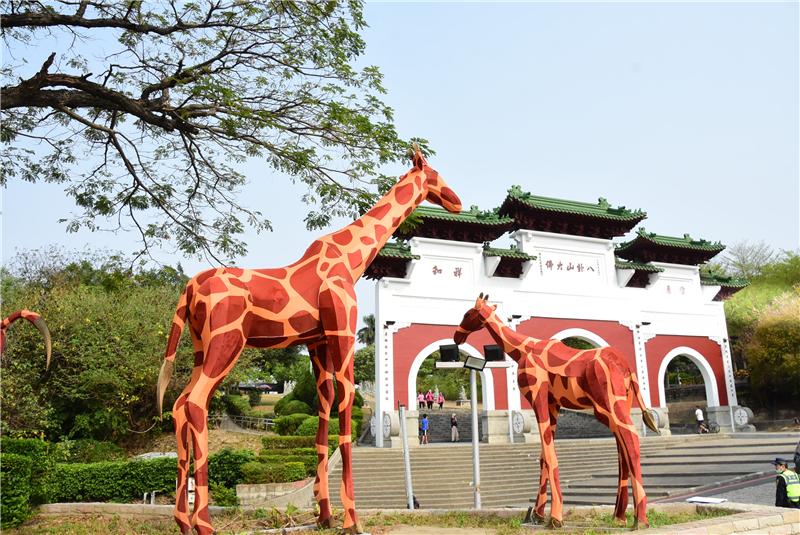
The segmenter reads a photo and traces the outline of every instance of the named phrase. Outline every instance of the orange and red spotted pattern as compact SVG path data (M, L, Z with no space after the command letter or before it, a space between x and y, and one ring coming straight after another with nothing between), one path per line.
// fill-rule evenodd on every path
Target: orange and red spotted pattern
M15 312L3 319L0 325L0 355L4 352L6 344L6 331L11 324L20 319L24 319L32 323L40 332L44 338L45 342L46 356L46 368L49 368L51 358L52 348L51 337L46 324L42 317L37 313L24 309Z
M619 473L615 518L624 521L628 497L628 481L631 481L635 503L635 523L638 528L648 526L646 514L646 496L642 482L639 441L630 413L634 398L643 409L645 405L640 393L637 377L626 361L614 348L606 347L587 350L573 349L556 340L541 340L519 334L503 323L495 313L496 307L488 304L488 297L481 294L474 307L467 311L453 338L457 344L464 343L470 333L486 328L497 343L518 364L518 382L522 393L534 409L541 439L540 480L534 515L543 521L549 481L551 494L551 523L555 526L562 526L563 495L560 486L558 462L554 442L559 407L574 409L592 408L597 419L609 428L615 437L618 451ZM643 419L651 430L658 432L649 411L643 410Z
M452 212L460 212L460 200L417 149L413 156L413 168L401 178L374 207L358 220L313 242L298 261L286 267L274 269L217 268L202 272L189 281L177 306L158 383L158 402L160 411L183 328L188 324L194 347L195 362L190 380L174 404L173 413L178 450L178 487L174 517L183 534L195 529L200 534L212 533L213 529L208 512L208 404L215 389L230 371L245 347L280 348L303 344L308 346L316 380L319 399L319 428L316 436L318 463L314 492L319 508L318 525L330 528L332 520L328 481L328 425L334 394L334 376L339 400L339 445L343 465L340 495L345 510L343 529L349 533L361 533L356 511L352 475L351 415L355 391L353 363L357 315L357 303L354 285L403 220L426 199ZM196 492L195 511L189 512L187 493L190 459L194 457Z

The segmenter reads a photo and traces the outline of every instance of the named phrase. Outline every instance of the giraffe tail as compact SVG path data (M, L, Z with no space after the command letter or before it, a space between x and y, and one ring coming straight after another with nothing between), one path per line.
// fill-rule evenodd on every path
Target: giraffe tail
M651 409L647 408L641 395L638 379L635 373L631 373L631 386L638 403L642 411L642 417L645 424L652 431L660 435L657 424L653 416Z
M52 351L52 344L50 332L43 318L37 313L27 310L19 310L4 318L0 324L0 353L2 353L5 347L5 343L6 331L9 326L16 321L21 318L30 322L39 330L43 337L45 342L46 356L46 370L49 369Z
M157 404L159 416L163 416L163 401L165 392L171 378L173 370L173 363L176 357L177 349L186 320L188 316L189 286L187 286L179 299L173 319L164 359L160 368L157 386Z

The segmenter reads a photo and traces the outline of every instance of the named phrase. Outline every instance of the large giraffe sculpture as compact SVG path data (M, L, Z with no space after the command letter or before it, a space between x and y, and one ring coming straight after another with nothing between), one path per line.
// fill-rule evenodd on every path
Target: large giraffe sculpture
M634 397L643 411L643 418L649 428L658 433L657 427L641 396L636 375L618 351L610 347L582 350L573 349L556 340L542 340L522 335L508 327L496 314L496 305L488 305L488 297L480 294L474 307L467 311L453 338L457 345L464 343L469 334L485 327L496 342L518 365L518 382L522 393L534 409L541 439L540 480L536 504L533 513L537 520L543 521L549 480L551 499L551 524L559 528L562 524L563 497L560 486L558 464L554 441L559 407L574 409L593 408L597 419L609 428L615 437L618 451L619 475L615 512L615 518L624 522L628 498L628 480L632 477L631 482L635 504L635 528L649 526L646 515L646 495L643 487L638 436L630 415Z
M176 497L175 519L184 534L195 528L200 535L213 532L208 510L207 409L212 394L234 365L244 347L279 348L306 343L311 358L319 397L319 425L316 437L318 462L314 493L319 506L318 525L329 528L332 523L328 484L328 434L329 416L334 398L333 379L335 374L339 403L339 444L343 466L340 493L345 510L344 531L350 533L361 533L355 509L351 464L351 414L354 395L353 362L357 309L354 285L396 229L418 205L427 200L453 212L459 212L462 204L457 196L428 164L419 150L412 154L413 167L365 215L345 227L313 241L300 260L286 267L270 269L221 268L204 271L191 279L179 300L158 382L158 404L160 413L184 323L188 323L194 347L194 368L189 382L174 404L173 415L178 446L178 486ZM187 484L190 439L193 446L196 490L195 509L190 518L187 500Z
M4 318L0 324L0 354L4 353L6 342L6 331L11 324L20 319L24 319L32 323L40 332L44 338L45 342L46 356L46 369L49 369L51 357L52 349L51 337L47 326L43 318L37 313L27 310L19 310Z

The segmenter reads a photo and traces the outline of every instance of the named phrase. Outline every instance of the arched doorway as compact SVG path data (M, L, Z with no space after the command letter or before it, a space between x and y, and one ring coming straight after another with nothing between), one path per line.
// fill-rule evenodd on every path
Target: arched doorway
M469 370L464 368L451 368L437 369L435 365L439 358L439 345L452 343L452 340L441 340L425 347L414 359L408 376L409 407L419 413L419 421L427 413L429 426L429 442L434 443L449 442L451 437L450 418L454 413L458 421L459 435L459 442L470 442L472 438L470 390L470 377ZM494 410L494 384L492 374L487 371L477 373L477 411ZM426 396L429 391L434 394L434 399L439 391L444 395L445 401L441 409L435 398L431 408L419 406L418 397L420 393ZM482 357L479 351L468 344L462 344L459 349L463 361L467 355Z
M707 359L696 350L686 347L678 347L669 352L659 366L658 380L659 396L662 408L668 408L670 419L670 427L673 433L695 432L695 411L697 407L701 408L708 420L707 408L719 406L719 396L713 370Z

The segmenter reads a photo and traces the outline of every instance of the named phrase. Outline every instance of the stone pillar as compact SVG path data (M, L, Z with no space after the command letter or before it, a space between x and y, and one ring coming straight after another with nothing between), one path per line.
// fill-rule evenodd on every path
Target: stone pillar
M735 405L733 406L725 406L709 407L706 409L707 417L710 422L715 422L719 427L721 433L742 432L754 432L756 427L749 423L753 417L752 411L747 407Z
M493 444L505 443L509 443L508 414L508 410L493 410L491 411L482 411L481 418L481 442Z

